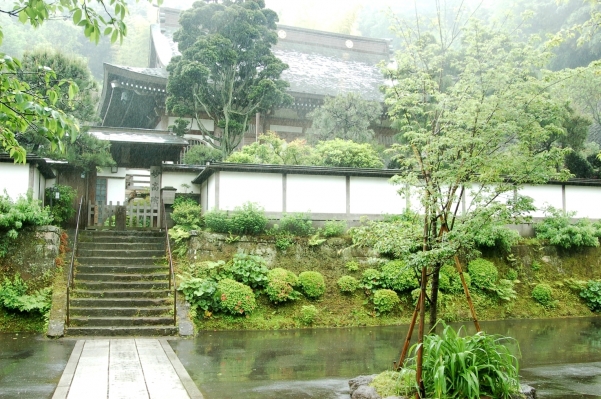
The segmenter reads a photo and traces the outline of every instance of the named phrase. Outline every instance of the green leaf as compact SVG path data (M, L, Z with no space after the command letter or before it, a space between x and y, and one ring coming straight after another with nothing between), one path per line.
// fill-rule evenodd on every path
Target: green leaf
M81 22L82 14L82 9L79 8L75 10L75 11L72 18L75 25L79 24L80 20Z

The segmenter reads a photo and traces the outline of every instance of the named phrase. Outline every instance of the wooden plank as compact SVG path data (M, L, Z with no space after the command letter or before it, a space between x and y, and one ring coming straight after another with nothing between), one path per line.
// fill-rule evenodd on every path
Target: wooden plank
M69 390L68 399L106 399L108 392L109 340L86 340Z
M144 374L149 395L151 399L162 399L166 398L173 399L189 399L189 396L181 381L158 340L154 339L136 339L136 344L140 361Z
M204 399L202 394L196 385L193 381L183 365L169 344L164 338L159 341L164 351L174 368L179 377L182 384L188 393L190 399Z
M67 398L68 391L73 379L80 356L84 346L85 340L78 340L75 345L67 364L59 381L57 388L54 393L52 399L63 399Z
M120 340L110 340L110 352L109 375L108 383L109 387L108 399L148 399L148 395L145 382L134 339L124 339Z

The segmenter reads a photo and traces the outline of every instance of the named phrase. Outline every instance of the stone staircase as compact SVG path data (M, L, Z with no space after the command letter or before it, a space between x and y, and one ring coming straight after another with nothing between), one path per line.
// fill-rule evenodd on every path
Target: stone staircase
M101 336L151 336L176 335L178 331L174 324L172 291L169 290L169 268L164 260L165 252L165 233L148 231L80 231L76 261L74 285L70 298L70 325L67 329L67 335L72 336L86 335Z

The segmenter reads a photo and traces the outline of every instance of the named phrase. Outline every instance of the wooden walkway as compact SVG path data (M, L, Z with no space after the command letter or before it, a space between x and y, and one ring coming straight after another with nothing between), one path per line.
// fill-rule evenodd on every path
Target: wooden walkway
M52 399L155 399L203 399L202 395L166 340L162 339L100 339L96 340L78 340L75 346Z

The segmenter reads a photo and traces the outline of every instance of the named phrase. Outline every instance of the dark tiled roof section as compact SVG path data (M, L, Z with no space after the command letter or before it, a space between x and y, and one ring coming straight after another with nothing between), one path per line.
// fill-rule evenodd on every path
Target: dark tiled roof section
M594 142L601 145L601 127L598 123L593 122L589 128L588 141L593 142Z
M330 49L321 49L317 52L308 45L292 44L286 46L280 45L274 49L274 54L284 62L289 65L289 69L282 74L282 78L290 83L290 91L296 92L330 96L335 96L342 93L355 92L361 94L364 99L375 101L383 101L383 96L379 88L385 83L382 74L376 64L381 60L376 60L372 62L358 60L362 58L370 58L366 54L348 53L342 50Z

